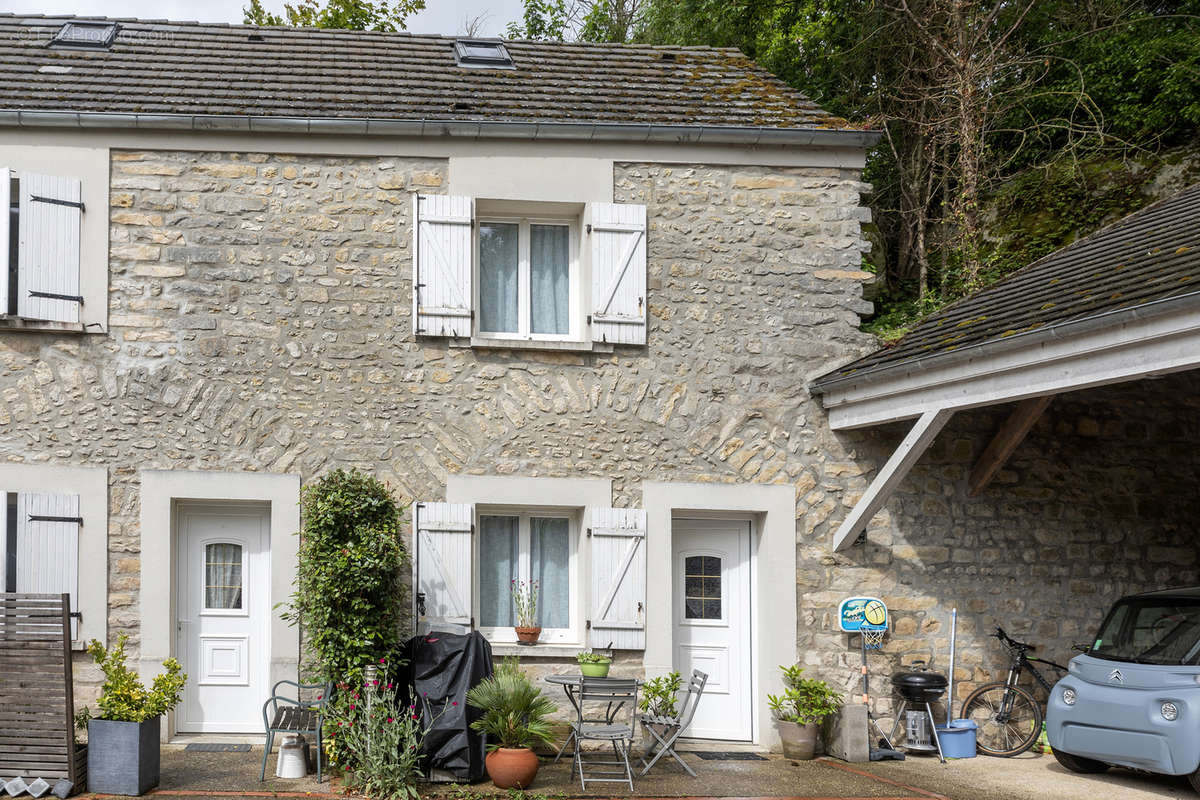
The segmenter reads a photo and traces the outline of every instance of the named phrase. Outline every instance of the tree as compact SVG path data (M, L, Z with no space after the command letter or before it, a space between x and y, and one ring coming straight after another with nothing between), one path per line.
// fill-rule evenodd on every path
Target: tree
M622 43L631 41L638 32L646 0L524 0L524 12L522 22L510 22L507 28L508 37L550 41L576 40L590 42L609 42Z
M425 8L425 0L381 0L375 3L368 0L327 0L323 7L315 0L298 0L297 4L286 3L283 16L266 11L261 0L250 0L250 6L243 9L245 25L310 27L334 29L369 30L391 32L404 29L407 18L417 11Z

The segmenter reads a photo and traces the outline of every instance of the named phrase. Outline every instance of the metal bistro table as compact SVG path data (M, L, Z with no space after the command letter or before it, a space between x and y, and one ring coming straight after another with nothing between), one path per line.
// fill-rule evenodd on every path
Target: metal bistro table
M551 675L544 678L545 682L563 687L564 692L575 713L578 720L582 715L578 694L582 687L584 677L581 673L572 675ZM567 739L557 753L553 763L557 763L567 748L576 739L573 725ZM619 711L623 704L608 708L605 720L596 720L609 724ZM614 676L609 676L615 680L627 681L631 678L622 678ZM609 678L590 678L590 681L603 681ZM639 679L634 679L640 688L643 684L643 680Z

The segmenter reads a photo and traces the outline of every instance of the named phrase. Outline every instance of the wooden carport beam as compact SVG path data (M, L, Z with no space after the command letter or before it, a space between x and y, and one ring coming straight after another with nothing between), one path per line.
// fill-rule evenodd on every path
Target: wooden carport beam
M853 543L872 518L885 504L896 488L930 445L955 412L953 410L939 409L923 413L892 455L879 471L874 480L835 533L832 546L835 551L843 549Z
M976 496L983 490L1007 461L1051 402L1053 394L1021 400L1016 408L1002 425L973 468L968 481L968 492L970 496Z

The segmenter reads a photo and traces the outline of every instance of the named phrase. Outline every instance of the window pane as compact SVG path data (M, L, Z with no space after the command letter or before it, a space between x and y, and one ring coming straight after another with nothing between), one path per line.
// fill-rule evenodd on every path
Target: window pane
M480 256L480 329L487 332L518 332L518 257L519 225L515 223L481 223L479 236Z
M518 579L518 516L485 516L480 517L480 626L485 627L513 627L516 621L511 594L512 581Z
M684 599L685 619L722 619L721 558L713 556L690 556L685 559L685 572Z
M539 624L545 628L567 628L569 624L569 527L567 518L530 518L531 532L531 576L538 583L540 590L538 617Z
M206 544L205 587L205 609L242 609L242 546L230 543Z
M561 225L535 225L530 225L530 253L531 329L533 333L566 335L569 331L569 227Z

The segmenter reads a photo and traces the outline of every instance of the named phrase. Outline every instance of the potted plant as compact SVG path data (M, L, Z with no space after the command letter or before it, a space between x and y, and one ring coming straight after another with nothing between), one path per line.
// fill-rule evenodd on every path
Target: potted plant
M86 709L88 737L88 789L101 794L140 795L160 783L160 717L178 704L187 678L177 660L170 658L163 662L164 672L155 677L149 690L126 664L125 646L128 637L122 633L113 649L107 651L98 640L91 640L88 651L105 676L98 702L99 714L94 716Z
M678 725L677 695L682 686L680 672L672 672L648 680L644 683L638 709L642 711L641 721L643 726L651 728L663 739L667 739Z
M539 588L539 583L535 580L528 582L513 580L511 584L511 595L513 600L517 621L515 630L519 643L526 645L535 645L540 636L541 628L537 621L537 611Z
M774 716L786 757L802 760L814 759L817 735L821 722L839 711L844 698L823 680L802 678L803 668L797 665L789 667L781 667L785 689L783 696L768 695L768 703Z
M590 651L580 651L576 656L580 669L582 675L589 677L607 677L613 659L601 654Z
M482 710L482 715L470 725L473 729L487 735L489 740L485 766L489 776L497 787L507 789L524 789L530 786L537 774L539 761L531 746L539 743L550 744L553 740L552 730L547 718L556 708L519 670L505 667L476 685L467 694L468 706Z

